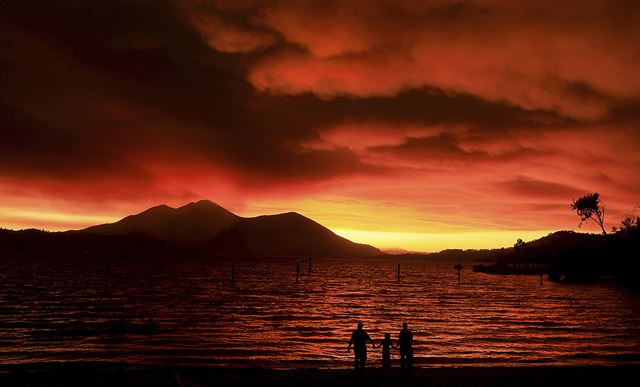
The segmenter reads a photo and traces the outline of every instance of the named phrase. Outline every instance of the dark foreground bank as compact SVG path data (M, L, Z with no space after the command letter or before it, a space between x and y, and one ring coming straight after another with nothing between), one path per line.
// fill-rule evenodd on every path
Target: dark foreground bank
M0 385L5 386L211 386L250 386L267 385L290 386L439 386L589 386L593 385L608 386L636 386L640 376L640 365L615 366L561 367L473 367L451 368L418 368L405 375L396 368L388 370L368 368L363 375L347 369L311 369L277 370L254 368L243 369L238 368L176 367L138 367L126 365L100 364L44 364L24 366L0 366Z

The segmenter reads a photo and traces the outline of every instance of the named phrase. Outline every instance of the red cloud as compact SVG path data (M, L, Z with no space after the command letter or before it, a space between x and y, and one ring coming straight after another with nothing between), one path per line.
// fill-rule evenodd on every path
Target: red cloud
M392 96L405 89L429 86L455 93L473 94L493 101L506 101L530 109L554 110L569 116L584 119L594 119L606 116L616 99L640 98L640 75L635 70L640 64L635 36L640 34L637 5L627 2L594 0L582 2L578 6L549 1L414 1L392 2L355 0L350 2L328 1L265 2L258 6L245 5L242 9L248 16L244 34L264 34L268 30L280 36L281 42L297 46L303 50L281 49L273 51L253 66L248 78L258 90L274 93L296 94L312 92L325 98L343 94L357 96ZM237 35L236 27L225 27L212 22L218 36ZM192 19L205 38L209 36L199 16ZM219 1L207 2L221 14ZM225 51L218 43L213 48ZM241 50L251 50L252 43ZM275 40L265 44L276 45Z

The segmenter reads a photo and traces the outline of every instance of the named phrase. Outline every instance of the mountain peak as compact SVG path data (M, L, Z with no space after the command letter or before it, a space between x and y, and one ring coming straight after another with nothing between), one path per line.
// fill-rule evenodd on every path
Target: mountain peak
M209 200L201 200L196 202L191 202L183 206L176 209L176 212L180 215L186 217L193 217L207 218L205 217L225 219L227 218L232 219L238 218L236 215L219 205Z
M285 212L287 213L282 213L274 215L270 215L273 216L282 218L297 219L295 218L300 219L302 218L311 220L298 212Z
M143 212L154 212L171 211L175 209L165 204L161 204L150 208Z
M224 208L222 207L216 203L209 200L202 199L194 202L191 202L183 206L178 208L178 209L187 208Z
M172 242L192 244L214 238L221 232L226 230L238 221L239 217L211 201L202 200L177 208L173 208L166 205L158 205L136 215L132 215L124 218L118 222L90 227L82 231L92 233L111 235L146 235L153 238Z

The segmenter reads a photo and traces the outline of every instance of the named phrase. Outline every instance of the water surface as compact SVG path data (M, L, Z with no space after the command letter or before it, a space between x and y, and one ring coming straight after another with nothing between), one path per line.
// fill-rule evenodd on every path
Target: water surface
M0 261L0 364L19 364L39 362L106 361L145 364L292 367L343 367L351 365L352 354L346 350L350 333L359 319L377 341L388 331L395 340L404 320L414 332L416 361L419 366L466 365L619 364L640 362L640 295L612 284L575 285L540 282L538 276L495 276L471 272L466 264L459 288L453 264L416 261L401 261L401 281L396 281L396 259L359 260L313 259L310 275L307 259L300 260L300 280L296 285L296 259L236 259L236 284L232 287L230 262L131 262L112 260L109 266L109 287L105 288L105 260L89 260L64 263L56 260L13 258ZM378 365L380 356L378 350L369 351L369 362Z

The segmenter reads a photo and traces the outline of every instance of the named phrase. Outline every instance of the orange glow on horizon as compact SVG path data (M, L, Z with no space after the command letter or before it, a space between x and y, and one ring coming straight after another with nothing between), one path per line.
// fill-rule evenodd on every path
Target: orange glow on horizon
M383 231L335 228L324 224L335 233L355 242L369 244L382 249L402 249L410 251L433 252L452 248L471 249L507 247L512 245L517 238L528 240L536 239L549 233L549 230L537 231L524 231L520 230L506 231L469 231L447 232L443 233L429 232ZM3 227L16 230L30 228L42 229L50 231L65 231L71 229L79 229L98 224L115 222L121 218L111 216L89 215L84 215L68 213L43 211L4 209L0 218Z
M391 250L396 249L419 252L436 252L447 249L486 249L506 247L511 247L518 238L528 241L537 239L546 235L551 231L523 231L519 230L507 231L479 231L440 233L416 233L352 230L332 229L335 233L355 242L369 244L384 250Z
M383 250L394 249L421 252L435 252L445 249L476 249L510 247L518 237L526 241L539 238L553 231L549 229L541 230L524 230L510 229L498 230L456 227L443 224L439 227L432 225L427 227L422 223L408 220L404 217L409 211L387 209L384 223L379 223L379 214L374 211L371 206L361 203L341 203L304 199L299 201L279 202L270 201L260 202L253 202L245 207L243 211L235 211L238 215L248 217L292 211L297 211L317 221L337 234L358 243L369 244ZM90 215L76 212L8 208L0 211L0 226L14 230L30 228L43 229L49 231L65 231L71 229L79 229L98 224L115 222L125 216L143 211L143 208L116 216L100 214Z
M9 209L2 209L0 215L0 226L6 228L18 230L30 228L41 229L49 231L65 231L71 229L75 229L84 228L92 225L115 222L117 218L110 216L88 215L69 213L50 211L44 210L40 211L36 210L8 208Z

